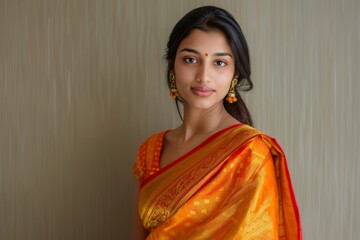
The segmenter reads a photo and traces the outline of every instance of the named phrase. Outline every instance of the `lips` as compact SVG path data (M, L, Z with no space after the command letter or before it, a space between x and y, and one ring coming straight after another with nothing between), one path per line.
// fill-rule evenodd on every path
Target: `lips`
M208 87L192 87L191 90L195 95L202 96L207 96L211 95L214 91L214 90Z

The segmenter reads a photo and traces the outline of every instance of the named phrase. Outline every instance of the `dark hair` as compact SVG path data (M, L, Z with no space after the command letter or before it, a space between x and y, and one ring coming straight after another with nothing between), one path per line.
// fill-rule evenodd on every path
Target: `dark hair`
M165 57L167 61L167 80L169 88L170 86L170 73L174 68L174 64L177 50L182 40L190 34L192 30L197 29L208 31L214 29L218 29L224 33L233 52L235 63L235 72L238 77L238 83L236 86L236 94L237 102L230 104L224 98L223 103L227 112L239 121L252 126L253 124L250 113L239 93L238 90L247 91L251 90L253 86L250 76L251 72L249 52L246 40L239 25L230 13L223 9L212 6L203 6L195 9L191 11L178 21L170 35L167 45L167 49ZM182 102L178 97L175 99L178 111L181 118L178 101Z

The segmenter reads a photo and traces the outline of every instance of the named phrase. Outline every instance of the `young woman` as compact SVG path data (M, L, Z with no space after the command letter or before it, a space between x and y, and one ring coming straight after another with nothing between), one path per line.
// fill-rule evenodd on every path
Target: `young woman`
M175 26L169 38L166 57L168 64L167 76L171 97L183 104L182 124L178 128L157 133L145 141L140 148L133 170L139 182L137 210L133 229L133 239L287 239L301 239L301 229L298 209L294 195L283 151L274 139L251 127L252 123L250 114L237 90L251 90L249 54L247 44L239 25L229 13L217 7L208 6L194 9L183 17Z

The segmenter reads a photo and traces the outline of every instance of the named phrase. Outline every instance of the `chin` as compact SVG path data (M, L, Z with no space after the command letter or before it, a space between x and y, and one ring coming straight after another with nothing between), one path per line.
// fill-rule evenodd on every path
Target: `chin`
M209 96L210 97L197 97L189 96L187 99L186 95L184 98L183 96L183 101L187 106L187 107L203 110L213 109L220 106L222 107L223 105L223 100L222 98L220 99Z
M206 110L213 109L221 105L222 107L223 105L222 100L221 102L205 101L196 101L198 102L194 102L191 104L190 105L194 108L201 110Z

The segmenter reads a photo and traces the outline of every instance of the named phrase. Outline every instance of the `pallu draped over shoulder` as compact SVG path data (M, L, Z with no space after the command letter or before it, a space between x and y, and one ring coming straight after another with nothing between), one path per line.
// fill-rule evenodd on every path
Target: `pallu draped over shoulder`
M139 215L145 228L149 231L148 240L179 239L302 239L299 213L292 187L284 153L281 148L274 139L245 124L238 124L219 131L194 149L165 167L161 169L159 161L164 137L167 131L156 134L145 141L140 147L133 171L140 183L138 206Z

